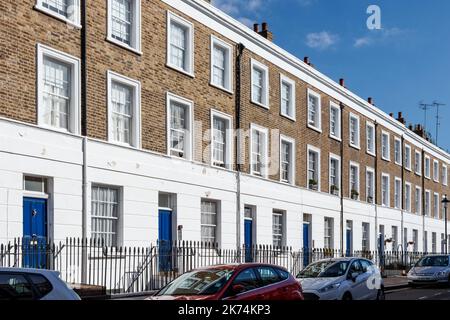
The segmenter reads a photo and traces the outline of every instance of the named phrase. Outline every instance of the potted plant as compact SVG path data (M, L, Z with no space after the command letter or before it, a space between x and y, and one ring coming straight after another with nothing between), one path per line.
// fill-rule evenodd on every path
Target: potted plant
M338 195L339 193L339 187L335 185L332 185L331 188L331 193L334 195Z
M359 196L359 195L358 191L357 191L353 189L351 191L351 197L353 200L357 200Z
M313 179L310 179L309 182L309 188L313 190L317 190L317 181Z

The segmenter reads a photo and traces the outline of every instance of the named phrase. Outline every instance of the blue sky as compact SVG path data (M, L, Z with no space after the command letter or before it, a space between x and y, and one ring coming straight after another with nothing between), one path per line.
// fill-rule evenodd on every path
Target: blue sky
M361 97L373 97L377 106L388 113L402 111L408 123L424 123L424 112L418 108L420 101L431 104L434 100L448 105L439 109L442 117L438 143L442 148L450 150L450 74L450 0L385 0L381 1L347 0L213 0L214 4L248 26L266 21L275 38L274 42L300 58L308 56L317 69L333 79L345 78L347 87ZM378 5L381 9L382 30L368 30L366 23L369 16L366 12L369 5ZM428 113L427 129L435 137L436 108L432 107Z

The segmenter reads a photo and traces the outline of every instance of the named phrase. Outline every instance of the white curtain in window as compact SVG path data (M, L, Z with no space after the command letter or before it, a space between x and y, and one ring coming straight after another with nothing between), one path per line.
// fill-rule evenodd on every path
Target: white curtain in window
M94 186L92 188L91 213L91 228L92 238L102 240L106 246L117 246L117 236L118 228L117 228L119 216L119 208L118 190L113 188Z
M115 141L130 144L131 142L131 133L132 111L132 103L133 105L132 92L133 91L131 88L121 84L113 82L112 87L111 97L112 107L113 138Z
M133 9L132 0L112 0L112 10L111 8L112 16L112 37L126 44L131 45L131 36Z

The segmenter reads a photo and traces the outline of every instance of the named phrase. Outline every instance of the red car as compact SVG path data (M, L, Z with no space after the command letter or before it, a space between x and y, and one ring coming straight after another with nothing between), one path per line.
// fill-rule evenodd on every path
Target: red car
M225 265L213 266L195 270L182 275L170 283L154 295L148 300L303 300L302 287L287 270L281 267L267 264L255 264L247 264Z

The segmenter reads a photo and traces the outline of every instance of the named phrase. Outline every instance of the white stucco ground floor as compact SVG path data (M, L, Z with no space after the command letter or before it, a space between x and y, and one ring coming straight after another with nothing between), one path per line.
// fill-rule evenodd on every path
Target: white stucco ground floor
M324 193L315 192L247 175L172 158L162 155L48 130L0 118L0 244L24 236L40 236L57 241L70 237L103 237L112 244L128 246L147 246L162 238L197 241L214 238L222 248L233 248L248 243L266 245L277 243L298 249L303 247L316 248L331 247L335 249L376 250L378 235L383 232L385 238L394 240L386 244L386 250L397 249L399 245L407 245L409 250L441 251L444 237L444 221L345 199L342 214L340 198Z

